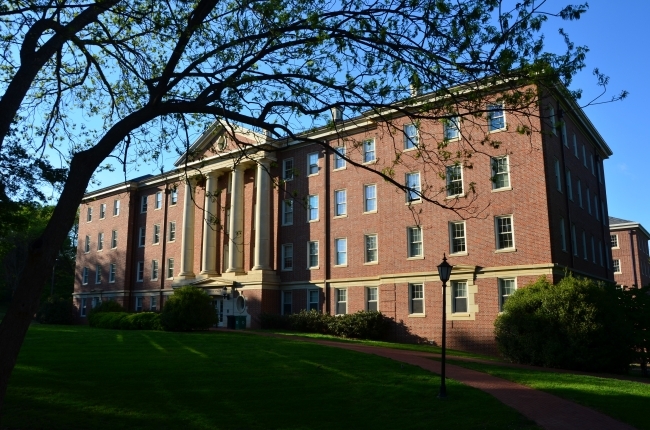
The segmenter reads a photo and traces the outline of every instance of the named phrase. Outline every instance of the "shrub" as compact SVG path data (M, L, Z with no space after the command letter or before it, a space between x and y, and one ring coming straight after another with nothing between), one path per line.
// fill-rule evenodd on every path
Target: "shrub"
M161 314L152 312L132 313L120 312L97 312L89 316L89 322L90 326L98 328L130 330L162 330L160 322Z
M551 367L592 371L625 371L630 362L630 328L626 321L620 296L612 286L604 285L588 279L576 278L569 275L555 285L543 278L511 295L505 304L504 311L495 321L495 334L498 347L503 356L513 362Z
M74 324L74 311L72 299L70 298L65 299L55 295L50 297L40 305L39 311L37 313L36 320L43 324Z
M95 313L108 312L126 312L123 306L117 302L113 300L104 300L98 305L90 310L88 314L89 317Z
M161 319L161 324L164 330L169 331L179 331L206 330L216 323L216 313L212 303L212 299L202 290L191 286L187 286L176 289L173 295L167 299L162 312Z
M291 330L315 333L330 334L329 325L334 316L327 314L321 313L315 310L308 311L302 310L298 313L290 315L288 319Z

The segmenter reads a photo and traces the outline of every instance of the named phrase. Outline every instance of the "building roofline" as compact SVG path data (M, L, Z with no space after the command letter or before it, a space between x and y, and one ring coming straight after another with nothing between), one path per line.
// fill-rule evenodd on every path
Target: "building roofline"
M640 223L632 222L627 223L611 224L609 226L610 231L617 231L635 229L639 230L645 235L648 240L650 240L650 234Z

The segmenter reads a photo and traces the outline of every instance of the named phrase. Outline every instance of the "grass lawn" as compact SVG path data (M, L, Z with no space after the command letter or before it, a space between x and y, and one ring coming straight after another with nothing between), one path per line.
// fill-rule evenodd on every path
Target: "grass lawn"
M424 344L417 344L401 343L382 341L351 339L343 338L331 335L312 333L299 332L287 330L260 330L258 331L280 334L289 336L304 337L348 343L364 344L364 345L384 347L403 350L409 350L437 354L441 354L441 348L437 346ZM476 358L484 360L499 361L499 358L492 356L456 350L447 349L446 353L450 356L454 356Z
M8 388L2 427L14 429L105 429L128 428L173 429L342 429L346 428L409 429L455 428L472 429L537 429L535 425L487 394L453 381L447 383L455 395L444 401L436 399L439 377L419 368L379 357L287 339L270 338L231 332L184 333L103 330L80 326L56 326L34 325L30 329Z
M650 384L638 382L566 373L558 373L550 371L522 369L481 363L474 363L451 359L449 363L483 372L553 394L600 411L605 414L631 425L639 429L650 429L650 416L647 409L650 404Z

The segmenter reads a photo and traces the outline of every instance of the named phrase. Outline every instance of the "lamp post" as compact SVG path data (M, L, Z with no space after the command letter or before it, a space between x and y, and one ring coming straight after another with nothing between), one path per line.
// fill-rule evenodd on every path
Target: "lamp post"
M443 399L447 397L446 393L445 374L446 348L446 284L450 277L451 271L453 266L447 263L446 255L443 253L443 260L441 264L437 266L439 277L442 283L442 346L441 369L441 383L438 398Z

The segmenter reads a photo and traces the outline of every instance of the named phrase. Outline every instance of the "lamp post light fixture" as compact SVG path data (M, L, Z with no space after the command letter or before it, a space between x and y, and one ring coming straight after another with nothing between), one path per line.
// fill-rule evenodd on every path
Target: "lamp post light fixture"
M447 263L446 255L443 253L443 260L441 264L437 266L439 277L442 283L442 343L441 366L441 379L440 390L437 398L443 399L447 397L446 393L445 374L446 348L446 284L449 280L453 266Z

